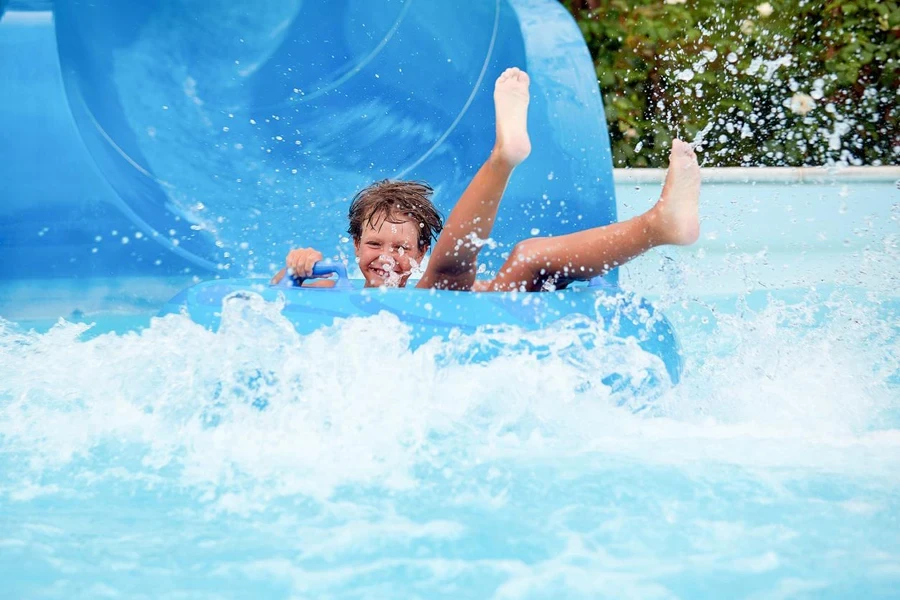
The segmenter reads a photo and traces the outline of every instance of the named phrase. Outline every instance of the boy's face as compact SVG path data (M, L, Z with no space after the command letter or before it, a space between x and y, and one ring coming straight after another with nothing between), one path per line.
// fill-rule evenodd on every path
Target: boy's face
M383 217L367 222L363 228L361 238L355 244L358 263L366 281L366 287L404 287L412 272L417 269L428 248L420 249L418 244L419 228L415 223L399 216L391 219L402 222L393 223Z

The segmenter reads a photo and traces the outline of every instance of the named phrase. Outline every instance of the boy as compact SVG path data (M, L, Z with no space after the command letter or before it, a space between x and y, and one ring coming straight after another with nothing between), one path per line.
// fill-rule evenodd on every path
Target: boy
M495 83L496 141L490 156L469 184L442 227L440 216L430 201L431 187L418 182L382 181L362 190L351 203L349 232L354 241L358 263L368 287L386 286L403 287L421 262L436 236L432 257L416 287L476 291L537 291L563 288L575 280L585 280L603 274L654 247L667 244L690 245L699 238L699 166L691 146L679 140L673 141L668 172L660 199L648 212L626 221L555 237L526 239L515 246L494 279L476 281L477 259L483 240L489 238L500 201L514 168L527 157L531 149L527 129L527 111L529 100L529 78L525 72L511 67ZM272 279L275 284L289 271L300 282L311 277L314 263L322 259L322 253L309 248L292 250L286 257L286 266ZM332 286L334 281L324 280L311 285Z

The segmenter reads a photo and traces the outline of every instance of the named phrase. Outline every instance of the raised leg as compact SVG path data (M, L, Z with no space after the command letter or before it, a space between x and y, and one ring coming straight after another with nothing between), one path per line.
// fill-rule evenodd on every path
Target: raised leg
M517 244L494 280L477 283L473 289L484 291L540 291L548 282L556 288L564 287L574 280L585 280L603 274L654 247L662 245L690 245L699 238L699 206L700 172L696 157L690 145L675 139L671 150L669 168L661 196L655 206L645 213L629 220L557 237L527 239Z
M529 102L529 79L526 73L517 68L509 68L495 82L494 98L496 115L496 141L490 156L476 174L452 210L435 245L427 268L417 287L433 287L445 289L471 289L476 277L477 258L484 241L490 236L500 202L513 170L530 154L531 146L527 131L527 110Z

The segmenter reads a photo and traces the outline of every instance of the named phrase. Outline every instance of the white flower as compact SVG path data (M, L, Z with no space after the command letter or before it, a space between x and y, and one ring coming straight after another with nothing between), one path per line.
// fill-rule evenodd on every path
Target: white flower
M755 29L755 24L752 20L748 19L743 21L740 27L741 32L746 35L750 35Z
M790 98L789 107L792 113L803 116L807 114L815 108L815 100L809 95L801 92L797 92Z
M761 4L756 7L757 12L763 17L769 17L773 12L773 8L769 2L764 2L766 3Z
M687 0L664 0L664 4L672 5L679 4L685 4Z

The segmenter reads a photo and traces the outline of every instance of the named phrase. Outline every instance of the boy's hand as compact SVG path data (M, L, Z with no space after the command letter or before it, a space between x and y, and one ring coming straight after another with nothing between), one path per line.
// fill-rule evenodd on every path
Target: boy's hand
M279 283L285 275L289 275L300 281L310 278L315 277L312 272L315 263L323 259L321 252L311 248L291 250L286 257L285 261L286 267L274 276L271 282L273 284Z
M286 266L296 279L305 279L313 277L313 268L315 263L323 259L322 253L312 248L307 248L303 249L295 249L290 251L286 258Z

